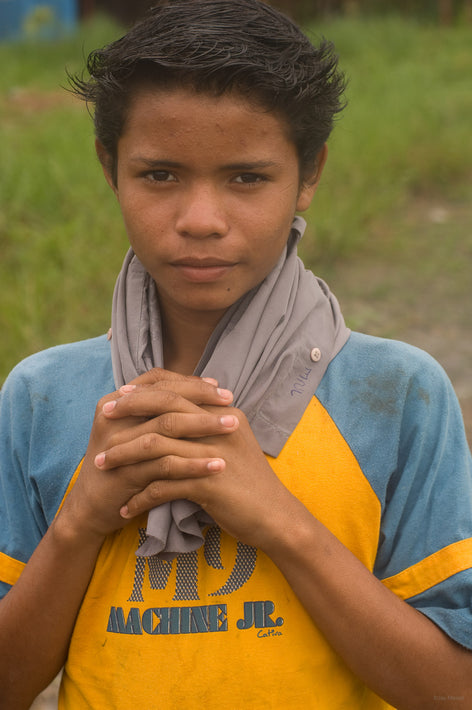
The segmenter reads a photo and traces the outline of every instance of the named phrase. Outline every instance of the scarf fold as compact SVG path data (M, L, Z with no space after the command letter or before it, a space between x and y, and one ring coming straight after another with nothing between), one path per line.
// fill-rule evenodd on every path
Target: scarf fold
M216 378L220 386L233 391L234 405L244 412L261 447L266 454L276 457L297 425L316 390L330 362L347 341L350 331L346 326L337 300L323 281L307 271L297 255L296 246L306 226L302 218L296 216L286 247L277 264L261 284L238 300L224 315L209 340L194 375ZM164 367L160 315L156 285L131 249L126 256L115 286L112 314L112 361L115 384L117 388L154 367ZM147 538L136 553L141 556L157 555L164 560L171 560L178 554L198 549L203 541L203 527L214 522L196 503L180 500L163 504L150 511L148 518Z

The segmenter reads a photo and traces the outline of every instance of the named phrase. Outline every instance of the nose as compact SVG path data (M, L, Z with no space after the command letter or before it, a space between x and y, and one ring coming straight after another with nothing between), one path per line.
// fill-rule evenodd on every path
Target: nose
M176 224L176 230L180 235L194 238L223 237L228 231L228 223L223 204L223 198L219 190L214 186L205 183L191 186L181 196Z

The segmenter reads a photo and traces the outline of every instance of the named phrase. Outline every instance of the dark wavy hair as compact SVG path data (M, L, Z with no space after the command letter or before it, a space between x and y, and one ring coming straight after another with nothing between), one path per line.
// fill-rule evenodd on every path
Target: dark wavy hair
M116 180L117 145L126 121L128 107L137 88L148 83L164 88L187 87L218 96L231 91L236 91L268 110L278 113L286 122L298 154L302 179L312 173L316 158L332 129L335 116L343 107L344 77L337 67L338 63L333 44L324 40L316 48L291 19L260 0L165 0L149 10L123 37L103 48L92 52L87 59L88 80L78 76L70 77L72 91L93 107L96 136L110 156L112 177Z

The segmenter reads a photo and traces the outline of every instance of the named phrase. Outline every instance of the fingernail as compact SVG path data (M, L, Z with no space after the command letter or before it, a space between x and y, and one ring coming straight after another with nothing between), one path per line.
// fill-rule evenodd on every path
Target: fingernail
M136 385L127 384L127 385L122 386L119 391L124 394L126 394L132 392L136 389Z
M115 399L114 401L110 401L105 403L103 406L103 410L102 410L105 414L110 413L113 411L116 406L117 402Z
M128 506L124 505L120 510L120 516L124 518L127 518L129 514L129 511Z
M217 392L218 394L222 399L229 400L229 401L233 399L233 395L232 392L226 389L217 388Z
M212 471L213 472L219 472L225 469L225 461L222 459L214 459L210 461L209 461L207 465L208 470Z
M218 381L216 379L209 377L203 377L202 379L203 381L212 385L216 386L218 385Z
M94 462L97 467L102 467L105 462L106 456L103 452L95 456Z
M237 422L238 421L236 417L231 415L225 415L219 418L219 420L222 425L227 428L233 428L236 426Z

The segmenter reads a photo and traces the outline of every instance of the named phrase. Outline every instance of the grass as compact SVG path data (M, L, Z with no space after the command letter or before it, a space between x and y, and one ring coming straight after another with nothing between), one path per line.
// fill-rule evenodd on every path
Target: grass
M94 157L92 124L84 106L71 100L61 88L65 83L65 68L80 72L85 54L118 35L119 28L100 17L63 42L36 44L0 44L0 107L2 130L2 169L0 173L0 329L0 382L16 361L30 353L53 344L92 336L108 330L113 284L127 245L117 206ZM437 28L392 17L385 19L337 19L316 28L316 32L334 40L349 81L347 107L330 141L330 157L315 202L308 216L309 230L303 246L304 258L316 270L327 274L336 264L373 250L384 256L404 247L411 237L405 214L414 200L437 194L450 203L460 205L467 201L471 174L472 148L469 124L472 113L470 27ZM472 234L469 224L454 232L449 249L441 250L441 267L447 270L457 245L470 254L462 242Z
M320 30L335 43L348 79L348 105L338 122L330 142L330 156L317 201L313 205L311 218L316 236L316 247L313 256L325 261L350 254L368 241L371 228L380 219L390 222L411 197L420 193L442 193L447 199L462 200L469 195L472 159L469 119L472 109L472 94L469 81L472 70L472 55L470 51L470 26L449 28L424 26L395 17L384 19L338 20Z
M48 44L0 45L0 60L5 70L0 77L0 110L2 114L2 170L0 176L0 245L2 256L0 268L1 292L0 326L4 335L0 344L0 380L20 357L50 345L100 333L108 328L109 306L113 284L127 244L115 201L103 179L94 154L92 124L84 105L70 97L62 87L66 85L65 67L72 72L81 71L85 54L116 36L119 30L108 21L99 19L68 40Z

